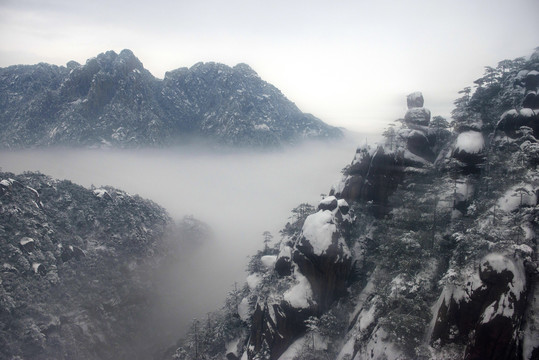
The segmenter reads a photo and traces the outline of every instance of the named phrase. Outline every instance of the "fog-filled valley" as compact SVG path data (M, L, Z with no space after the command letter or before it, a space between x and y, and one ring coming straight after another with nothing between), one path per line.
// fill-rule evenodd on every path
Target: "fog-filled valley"
M160 328L169 328L170 342L178 338L191 320L219 307L228 291L233 288L235 281L241 287L245 279L245 268L249 257L263 246L263 231L271 231L274 243L280 240L279 232L289 219L291 210L302 202L316 205L322 193L327 194L332 184L341 178L340 170L352 160L351 156L359 144L377 140L372 136L351 134L344 140L327 143L319 142L306 143L300 146L263 151L253 151L192 145L167 149L124 150L112 149L43 149L3 151L0 163L2 171L17 173L28 171L38 171L57 179L66 179L89 188L109 185L154 201L165 208L176 222L189 215L209 225L213 239L189 247L173 269L159 275L160 287L167 288L167 298L162 300L162 308L156 312Z

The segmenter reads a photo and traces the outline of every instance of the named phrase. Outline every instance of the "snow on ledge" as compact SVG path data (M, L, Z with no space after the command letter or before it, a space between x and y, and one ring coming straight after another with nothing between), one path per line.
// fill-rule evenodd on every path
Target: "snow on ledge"
M266 255L261 257L261 262L267 270L272 269L273 269L277 260L277 256L275 255Z
M258 274L249 274L251 275L247 276L246 281L248 285L251 290L255 289L261 282L262 280L261 276Z
M237 310L241 320L247 323L250 319L251 314L250 307L248 300L248 298L244 297L238 305L238 306Z
M313 294L310 284L307 278L300 273L297 268L294 273L294 276L297 282L295 285L294 285L283 294L284 300L288 302L292 307L300 309L301 308L308 308L312 302L312 298Z

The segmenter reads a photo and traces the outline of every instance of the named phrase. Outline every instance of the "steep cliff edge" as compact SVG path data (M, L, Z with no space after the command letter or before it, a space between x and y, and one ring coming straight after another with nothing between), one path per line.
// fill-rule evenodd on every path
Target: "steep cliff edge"
M273 248L266 248L251 259L246 286L231 293L226 307L211 316L216 319L213 326L198 326L172 357L178 359L193 359L194 349L208 358L249 359L519 359L536 359L539 351L537 328L537 283L538 275L536 229L539 212L537 204L539 149L537 127L539 110L534 108L537 85L534 79L539 68L539 52L528 58L501 62L497 68L489 68L473 92L468 87L456 102L451 125L441 117L430 118L421 93L410 94L407 100L408 110L398 126L390 127L385 133L386 141L378 146L358 149L353 161L343 172L343 178L320 203L316 209L303 207L283 230L281 241ZM221 340L211 343L193 341L201 336Z

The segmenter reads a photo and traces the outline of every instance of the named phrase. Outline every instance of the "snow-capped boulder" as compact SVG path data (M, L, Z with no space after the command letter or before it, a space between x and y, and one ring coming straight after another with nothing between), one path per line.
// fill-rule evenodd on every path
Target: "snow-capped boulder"
M539 110L534 110L530 108L523 108L518 111L514 109L509 110L505 112L501 115L500 120L497 125L496 130L504 131L506 135L512 138L516 138L520 136L519 131L521 127L526 126L532 129L535 136L539 136Z
M237 308L238 314L239 316L242 321L247 322L250 320L251 313L252 313L248 298L243 298L239 304L238 305L238 310Z
M482 133L478 131L473 131L471 130L460 133L457 138L454 146L453 155L454 158L464 163L467 167L474 168L484 161L484 152L483 152L485 144L484 138Z
M339 199L338 201L338 205L340 213L344 215L347 215L350 209L350 207L349 205L345 199Z
M526 94L526 95L521 105L525 108L535 109L539 109L539 96L536 91L531 91Z
M346 282L352 266L350 251L344 239L344 234L346 226L339 218L339 208L333 211L321 210L311 215L306 219L300 236L296 244L293 254L293 260L301 273L308 279L313 292L313 298L317 306L318 311L324 311L338 298L346 292Z
M112 200L112 198L108 191L105 189L99 188L101 189L97 189L93 190L94 195L99 198L101 199Z
M33 263L32 265L32 269L35 274L38 274L43 276L46 275L47 272L45 267L43 264L39 263Z
M318 206L318 210L327 210L332 211L337 208L338 204L337 199L335 196L327 196L322 200L320 201Z
M35 243L34 239L28 237L24 237L19 241L19 245L20 249L26 252L32 252L35 248Z
M421 92L414 92L408 95L407 96L407 105L408 109L417 108L422 108L424 104L424 100L423 96Z

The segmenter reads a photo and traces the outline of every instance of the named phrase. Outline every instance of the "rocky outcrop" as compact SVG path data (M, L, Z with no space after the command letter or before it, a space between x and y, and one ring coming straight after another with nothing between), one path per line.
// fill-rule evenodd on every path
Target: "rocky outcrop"
M535 70L522 70L517 75L514 86L518 86L524 89L524 97L519 110L513 109L506 111L501 117L495 129L502 131L508 136L515 138L519 136L520 128L524 126L532 129L534 137L539 137L539 71Z
M372 211L377 216L384 216L390 210L388 202L390 196L396 189L399 183L403 180L406 161L402 153L397 153L393 152L387 153L385 147L378 147L375 151L369 152L358 149L356 156L350 167L346 170L346 176L337 187L335 187L330 191L330 195L345 199L349 203L361 201L362 202L372 202Z
M162 146L180 143L197 138L222 144L242 146L275 146L295 143L307 139L337 139L343 136L341 131L324 123L312 115L303 113L277 89L263 80L246 64L239 64L234 67L213 63L199 63L189 68L181 68L166 73L163 80L153 77L129 49L116 54L113 50L101 54L82 65L70 61L66 68L42 64L31 66L14 66L0 69L0 141L3 148L17 148L61 145L65 146L116 147Z
M436 311L435 322L431 338L432 343L439 340L442 346L448 343L458 343L467 345L465 359L519 359L517 338L513 335L520 329L526 306L526 276L521 259L513 259L503 255L493 253L485 256L477 270L473 269L463 280L464 286L446 285L441 297L439 306ZM474 339L469 342L470 336Z
M407 96L408 112L402 125L398 130L391 129L390 142L372 149L366 149L359 148L350 166L345 169L345 176L340 183L333 187L330 193L338 198L342 198L349 202L367 202L372 204L371 209L376 217L383 217L391 210L389 199L402 181L408 171L422 171L430 167L435 159L436 155L433 150L436 144L435 139L429 135L430 111L422 107L424 102L421 92L415 92ZM424 114L420 116L416 114Z
M283 298L280 302L258 301L252 318L250 338L247 347L248 359L254 359L261 354L265 354L271 359L278 359L291 343L304 333L306 329L305 321L311 316L319 316L328 310L335 301L347 293L347 284L352 267L351 255L345 240L348 236L347 229L351 224L348 204L342 199L338 200L333 196L328 196L319 203L319 211L307 217L298 238L292 243L283 245L275 263L275 269L280 276L288 279L288 287L283 292Z
M423 96L421 92L415 92L407 95L407 103L408 109L406 113L404 118L406 122L409 126L414 126L416 125L428 127L430 120L431 115L430 110L423 107L424 101Z

